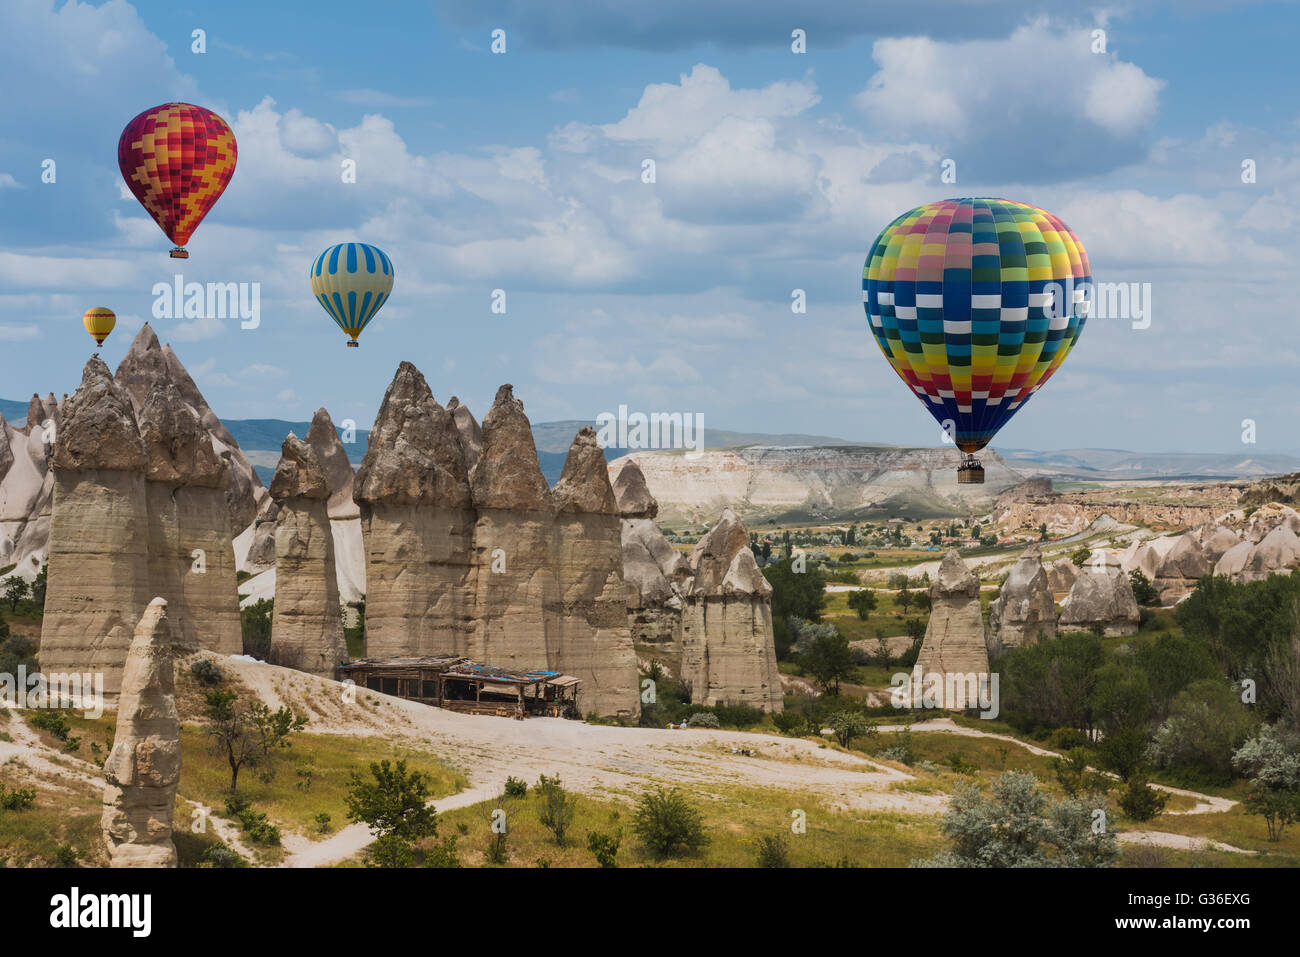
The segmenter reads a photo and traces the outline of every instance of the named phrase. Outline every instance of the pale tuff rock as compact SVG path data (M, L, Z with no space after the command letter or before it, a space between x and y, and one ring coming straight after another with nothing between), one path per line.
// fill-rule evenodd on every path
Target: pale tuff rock
M278 515L279 508L268 495L260 510L254 525L253 539L244 562L251 572L263 571L275 565L275 526Z
M1224 575L1235 578L1245 569L1246 564L1254 549L1254 545L1248 541L1242 541L1230 548L1219 560L1216 564L1214 571L1215 575Z
M482 423L483 441L480 457L471 475L474 503L479 508L521 510L552 511L554 506L550 489L541 472L529 421L524 412L523 403L514 397L511 384L499 387L492 407Z
M1040 547L1031 544L1012 568L1003 584L998 598L989 604L990 629L1004 648L1013 648L1056 637L1056 610L1046 569L1042 565Z
M620 512L625 519L654 519L658 513L658 503L651 494L642 471L634 459L628 459L618 473L613 486Z
M9 429L8 424L0 414L0 483L2 483L13 465L15 460L8 433Z
M146 609L133 633L122 676L113 748L104 766L105 786L101 826L113 867L175 867L178 859L172 840L174 802L181 771L181 743L179 718L175 701L173 663L165 599L155 597Z
M483 443L480 457L470 477L477 514L474 536L477 576L475 620L479 630L477 641L486 663L512 667L536 667L536 662L553 660L558 640L556 629L546 630L547 609L557 607L560 597L554 562L554 505L551 491L541 472L530 426L521 402L513 397L511 385L503 385L483 422Z
M130 397L116 384L102 360L93 357L84 368L81 386L69 401L63 425L57 438L52 463L55 470L112 470L145 473L147 457Z
M1196 536L1189 532L1178 537L1175 543L1160 563L1157 572L1152 581L1159 595L1162 605L1171 605L1192 591L1201 577L1210 573L1214 563L1207 556Z
M324 471L326 482L330 493L328 509L332 519L357 518L360 512L353 499L354 471L334 424L326 409L320 408L314 414L305 441L313 448Z
M436 402L423 376L410 362L401 363L388 389L370 434L368 450L355 478L354 498L360 508L365 549L366 613L366 654L373 656L448 654L474 655L483 650L475 641L475 578L473 539L475 520L465 456L452 416ZM538 667L539 658L526 666Z
M1150 544L1143 542L1135 548L1130 558L1122 562L1121 566L1126 572L1139 571L1150 581L1154 581L1158 574L1163 558L1159 551Z
M269 489L281 509L277 518L275 596L270 658L272 663L332 678L336 666L347 659L336 574L333 539L327 509L328 488L323 469L313 449L290 432L282 446L282 454Z
M230 519L225 495L232 471L227 460L216 453L210 433L170 380L162 380L150 387L140 411L139 424L148 455L146 494L150 526L150 591L170 601L171 634L179 650L207 649L221 654L239 654L243 647Z
M1140 612L1127 574L1117 566L1109 564L1101 568L1089 563L1082 569L1064 602L1058 624L1058 631L1086 630L1090 625L1101 625L1104 635L1110 637L1136 634L1140 623Z
M468 408L461 403L454 395L449 401L446 408L456 425L464 452L467 468L472 470L480 457L482 446L482 434L480 426Z
M1208 523L1198 528L1193 530L1210 564L1214 564L1230 549L1241 541L1240 535L1230 528L1214 523Z
M370 503L436 505L449 508L468 508L471 504L467 469L455 426L447 412L435 400L422 374L410 362L402 362L386 393L370 437L367 453L356 475L354 498L360 506Z
M927 681L935 681L930 675L945 676L941 707L949 709L961 709L975 706L977 702L972 692L978 691L968 683L949 681L948 675L987 675L990 671L979 595L980 581L966 566L955 549L948 549L930 586L931 610L926 632L916 664Z
M143 406L150 390L155 384L169 383L175 387L181 400L193 410L205 430L210 434L213 451L219 460L223 460L227 477L222 488L229 514L228 523L233 530L243 530L257 517L259 501L265 498L266 492L251 465L234 439L212 410L170 346L161 344L150 325L146 322L132 342L116 373L116 382L130 394L136 410Z
M1235 576L1237 581L1252 581L1266 578L1269 574L1283 572L1300 566L1300 539L1288 524L1280 524L1271 531L1256 545L1252 547L1244 562L1241 571Z
M624 576L629 586L628 615L634 641L661 646L665 654L677 656L681 654L683 595L689 591L692 580L688 559L669 543L651 518L623 518L621 533Z
M585 427L576 434L553 494L555 503L554 550L559 602L548 618L548 627L557 629L551 668L580 678L579 709L604 715L621 714L631 717L639 710L638 668L627 615L628 593L622 562L621 523L605 460L593 428Z
M54 479L53 512L50 531L49 583L42 629L40 660L44 672L103 671L106 692L117 693L134 628L149 598L148 513L145 486L146 453L129 395L115 383L104 363L95 357L86 364L80 388L67 402L53 458Z
M1048 571L1049 586L1054 596L1060 598L1066 597L1079 575L1079 569L1067 558L1062 557L1052 564Z
M683 610L681 675L692 687L692 701L707 704L745 704L771 711L782 710L781 684L776 660L771 615L771 587L758 568L749 545L749 534L731 509L726 509L710 532L693 548L689 561L693 577Z

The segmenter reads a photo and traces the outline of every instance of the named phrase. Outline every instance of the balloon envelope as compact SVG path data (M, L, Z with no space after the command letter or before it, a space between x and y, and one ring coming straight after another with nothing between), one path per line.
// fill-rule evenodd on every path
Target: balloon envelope
M877 343L892 366L964 453L979 451L1060 366L1082 333L1091 296L1091 270L1083 244L1059 218L1036 206L1000 199L964 198L929 203L902 214L880 233L870 250L863 271L864 308Z
M183 247L229 183L237 162L237 145L230 127L217 113L188 103L167 103L139 113L124 129L118 143L118 165L129 189L177 247Z
M83 324L86 330L95 340L98 345L102 345L105 340L115 327L115 313L106 307L95 307L86 311L83 316Z
M349 242L329 247L312 263L309 273L312 291L322 306L334 320L352 339L352 344L389 297L394 281L394 269L388 256L376 247L362 243Z

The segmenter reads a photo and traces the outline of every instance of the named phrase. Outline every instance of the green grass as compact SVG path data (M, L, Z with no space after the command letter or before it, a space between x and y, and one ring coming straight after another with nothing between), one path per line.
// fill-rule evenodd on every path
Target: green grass
M944 845L932 819L911 815L833 810L811 795L771 790L712 786L709 795L689 794L688 798L701 812L711 843L697 854L657 861L642 849L632 829L634 806L626 801L580 796L567 847L559 847L538 820L531 788L528 797L507 805L509 867L535 867L542 858L553 867L595 867L595 860L587 849L587 832L623 833L617 861L620 867L743 867L756 865L756 839L764 835L785 837L792 866L832 865L845 858L855 866L906 866L913 858L930 856ZM458 851L465 866L482 866L491 834L489 816L495 801L452 811L439 817L439 836L461 833L456 825L465 825L466 833L458 837ZM794 834L791 827L795 810L803 811L807 833Z

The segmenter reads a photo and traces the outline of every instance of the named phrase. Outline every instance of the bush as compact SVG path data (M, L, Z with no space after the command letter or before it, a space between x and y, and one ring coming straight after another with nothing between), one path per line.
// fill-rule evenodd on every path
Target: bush
M720 727L720 723L718 718L715 714L708 712L700 712L691 716L687 722L689 727L696 728L710 728L715 729Z
M1168 802L1169 794L1150 787L1141 776L1134 775L1129 780L1118 800L1119 808L1131 819L1137 821L1148 821L1160 814Z
M783 836L764 835L755 840L757 865L763 868L786 868L790 866L788 847L787 842Z
M215 843L206 848L199 856L197 864L200 868L209 868L220 869L249 867L248 862L239 854L222 843Z
M1052 749L1062 752L1066 752L1076 749L1089 747L1092 742L1086 733L1074 728L1057 728L1052 733L1049 739L1049 744Z
M46 731L61 742L67 742L70 731L66 713L60 710L50 710L36 709L29 714L28 722L32 727Z
M710 843L700 812L688 802L677 788L667 790L657 788L639 798L634 817L633 830L649 852L658 859L685 853L694 853Z
M458 835L450 835L436 844L433 848L425 852L423 863L425 867L442 869L447 868L459 868L463 866L457 851Z
M617 868L616 860L621 841L621 834L617 833L611 835L600 832L589 832L587 836L587 846L589 851L595 858L599 866L603 868Z
M248 799L238 795L227 798L226 807L227 814L237 820L254 843L270 846L279 846L281 842L281 835L278 827L270 823L266 814L253 809Z
M766 713L761 709L746 705L716 705L712 710L722 724L745 728L761 723L766 718Z
M32 788L18 788L11 790L7 790L4 785L0 783L0 810L11 811L20 811L29 809L34 805L36 794Z
M274 604L272 599L259 599L256 603L241 610L242 648L245 655L265 661L269 655Z
M191 664L190 671L199 684L205 686L214 686L220 684L224 677L222 670L212 661L205 659L200 659Z
M1135 569L1129 573L1129 580L1136 600L1140 606L1152 606L1159 605L1159 596L1151 581L1139 570Z
M801 737L808 733L807 722L806 718L798 712L787 710L772 715L773 722L779 732L785 736Z
M559 776L550 778L541 774L535 789L539 799L538 816L539 822L553 834L556 844L562 848L565 844L566 832L576 812L576 798L563 789Z
M521 798L526 796L528 785L522 780L509 775L505 783L504 792L507 797L516 798Z

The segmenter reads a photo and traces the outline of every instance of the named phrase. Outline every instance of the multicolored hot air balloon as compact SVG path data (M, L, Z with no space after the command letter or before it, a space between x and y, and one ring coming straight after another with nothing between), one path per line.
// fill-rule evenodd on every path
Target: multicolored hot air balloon
M139 113L124 129L118 143L118 165L129 189L176 245L170 254L173 258L189 258L184 246L234 176L238 148L233 134L225 120L210 110L187 103L167 103Z
M93 307L85 312L83 316L83 324L86 330L95 340L100 347L115 327L116 319L114 312L106 307Z
M388 256L376 247L367 244L350 242L331 246L319 255L309 269L311 288L317 299L334 320L352 338L345 344L349 347L358 347L357 338L388 298L394 282L394 269Z
M902 214L880 233L871 248L863 269L863 301L870 327L885 357L965 455L957 476L960 483L983 483L983 470L974 456L1058 369L1082 333L1091 300L1091 271L1087 254L1075 234L1054 214L1031 205L1001 199L965 198L928 203Z

